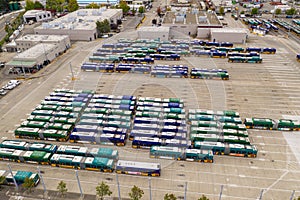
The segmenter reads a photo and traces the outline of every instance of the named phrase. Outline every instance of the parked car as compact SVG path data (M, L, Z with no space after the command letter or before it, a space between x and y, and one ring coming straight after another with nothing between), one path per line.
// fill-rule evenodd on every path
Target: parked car
M5 89L0 89L0 95L3 96L7 94L7 91L3 90Z

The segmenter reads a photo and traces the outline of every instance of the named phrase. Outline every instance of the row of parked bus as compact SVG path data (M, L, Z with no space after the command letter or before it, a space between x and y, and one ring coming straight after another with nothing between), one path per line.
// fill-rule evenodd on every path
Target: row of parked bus
M251 129L262 129L271 130L290 131L300 131L300 121L296 120L286 119L282 119L276 120L268 118L246 118L244 121L246 128Z
M150 176L160 176L160 163L148 163L122 160L118 160L118 151L110 148L83 147L79 146L62 145L58 146L53 144L34 142L34 143L17 140L4 140L0 145L0 160L34 164L49 165L56 167L79 169L106 172L110 172L116 171L117 173L132 174ZM32 177L36 180L36 175L31 173L30 178Z
M85 71L105 72L109 72L130 73L138 73L149 74L153 77L162 77L171 78L175 77L182 78L187 78L189 77L193 79L216 79L229 80L229 75L227 70L223 69L212 69L192 68L189 72L189 68L187 66L177 65L156 65L154 66L146 64L119 64L115 67L113 64L101 63L83 63L81 69Z
M125 131L119 131L119 128L122 129L130 129L133 110L135 109L135 97L131 96L95 95L91 94L82 95L70 92L61 92L57 91L52 93L48 96L41 103L31 114L26 121L22 122L20 127L15 130L15 136L19 138L29 138L51 140L66 141L69 139L70 135L74 128L76 132L82 132L82 130L89 132L95 132L96 129L98 133L102 133L103 141L108 141L105 136L112 136L109 134L114 134L115 138L117 138L118 134ZM123 145L125 140L127 138L124 138ZM73 141L77 141L74 138Z
M285 29L286 31L291 32L297 35L298 36L300 36L300 25L296 23L298 21L293 21L292 23L279 19L274 19L274 23L275 23L279 26Z
M256 147L252 145L249 139L246 127L242 122L238 112L230 111L215 111L196 109L189 109L188 122L190 125L190 138L193 148L202 148L208 146L211 148L214 154L229 155L235 156L256 157L257 151Z

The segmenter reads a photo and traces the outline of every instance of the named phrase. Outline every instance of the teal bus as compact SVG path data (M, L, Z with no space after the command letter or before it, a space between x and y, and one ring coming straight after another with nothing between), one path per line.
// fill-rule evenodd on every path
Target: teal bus
M14 185L14 180L15 179L17 184L20 185L24 183L26 178L32 179L34 183L34 186L37 186L40 180L39 174L27 171L12 171L12 174L8 171L4 172L6 173L1 173L0 176L4 176L8 185ZM12 178L12 175L14 176Z
M226 155L240 157L253 157L251 158L257 157L257 153L258 153L257 149L254 145L234 144L226 144L219 142L212 142L200 141L196 141L194 144L194 148L199 149L203 149L212 150L215 156L216 155Z
M153 158L171 159L178 160L194 161L203 162L213 162L213 155L212 151L207 150L193 149L188 149L176 147L160 146L152 146L150 149L150 157Z
M66 168L81 169L93 171L109 172L111 173L114 171L115 163L113 159L104 158L100 157L88 157L71 155L63 154L53 154L53 155L50 159L51 166L56 167Z
M21 150L38 151L43 151L53 153L55 153L57 149L57 145L53 144L44 143L38 142L28 142L20 140L5 140L0 143L0 147L2 148L17 149Z
M220 142L224 143L241 144L246 144L250 145L250 141L248 137L242 137L231 135L225 135L209 134L192 134L191 133L190 138L193 144L196 141L207 141Z
M65 154L79 156L80 156L101 157L116 160L118 159L118 150L115 150L111 148L102 148L90 147L82 146L64 145L60 145L57 150L56 153L59 154Z

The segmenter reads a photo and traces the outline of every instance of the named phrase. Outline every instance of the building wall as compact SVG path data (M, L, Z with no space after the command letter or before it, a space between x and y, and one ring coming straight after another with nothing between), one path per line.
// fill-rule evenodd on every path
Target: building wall
M165 41L169 40L169 32L167 31L158 31L156 32L144 30L139 30L138 33L138 38L141 39L161 39L159 40Z
M210 36L211 32L211 28L198 28L197 33L197 38L206 39L208 39Z
M30 14L26 14L26 12L23 17L25 23L27 23L31 20L38 22L40 21L44 21L52 19L52 15L50 11L41 11L39 12L34 13Z
M211 41L222 42L229 42L243 44L246 42L247 37L247 33L239 32L216 32L212 31L211 34Z
M182 38L189 37L189 36L197 34L197 25L195 24L169 24L171 25L166 25L170 27L170 37L173 38ZM165 23L164 25L165 27Z
M56 43L62 46L63 51L71 47L71 42L69 37L66 37L59 40L54 41L56 40L51 41L51 40L46 41L40 40L42 41L32 40L22 40L18 39L16 42L17 48L17 50L24 51L34 46L39 43Z
M35 34L50 35L69 35L70 40L87 41L91 41L96 39L97 37L97 33L96 28L91 30L76 30L58 29L49 29L35 28L34 30Z

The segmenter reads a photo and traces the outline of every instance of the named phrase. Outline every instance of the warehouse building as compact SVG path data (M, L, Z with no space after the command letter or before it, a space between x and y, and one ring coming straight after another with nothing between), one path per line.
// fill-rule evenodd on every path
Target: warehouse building
M29 49L39 43L56 43L59 45L61 45L60 49L66 48L65 49L65 50L69 49L71 47L71 43L68 35L42 35L30 34L21 37L15 40L16 49L21 52Z
M171 6L171 11L167 12L165 16L163 17L162 22L163 26L166 26L170 28L170 38L182 38L192 36L199 36L199 29L203 29L204 32L199 37L207 38L209 35L209 28L221 28L223 27L217 17L215 13L211 13L203 11L199 11L198 7L190 9L189 7Z
M34 29L35 34L61 35L68 35L71 41L90 41L95 40L98 36L96 25L96 21L103 21L106 19L111 23L117 23L117 20L122 18L123 14L121 9L107 9L103 7L99 9L81 9L64 16L60 18L54 20L50 22L44 23L40 26L35 28Z
M20 73L34 73L36 72L52 61L62 53L66 50L65 46L60 44L61 43L39 43L34 46L16 55L11 61L6 63L6 67L11 68L9 69L13 72Z
M248 37L248 30L243 28L223 28L221 29L211 29L211 41L220 42L228 42L242 44L246 43L246 41Z
M25 23L29 23L30 21L34 22L47 21L52 19L52 16L50 11L40 10L28 10L23 16L23 18Z
M137 30L138 34L138 38L141 39L150 39L164 41L170 40L169 39L170 28L168 27L158 26L160 27L146 26L142 27L141 27Z

